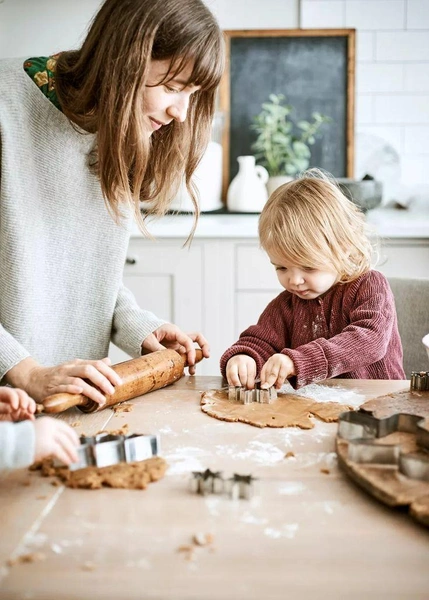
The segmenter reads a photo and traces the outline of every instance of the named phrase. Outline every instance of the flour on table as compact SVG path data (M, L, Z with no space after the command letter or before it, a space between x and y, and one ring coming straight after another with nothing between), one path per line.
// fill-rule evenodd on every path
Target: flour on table
M306 488L303 484L302 482L296 481L290 481L282 484L279 490L279 494L282 495L294 495L302 493Z
M168 476L192 472L193 471L202 471L206 468L200 460L202 458L206 455L206 452L197 447L178 447L174 453L164 456L169 465L167 473Z
M237 459L249 459L262 464L267 465L283 461L284 457L284 451L270 443L265 443L257 441L252 441L248 443L246 450L239 451L237 445L232 445L216 446L215 449L217 455L224 456L231 456Z
M268 527L264 529L264 534L271 538L276 539L284 537L289 539L293 539L299 529L299 524L295 523L288 524L282 525L280 529L277 529Z
M366 401L365 396L351 389L345 389L338 386L326 386L318 384L310 384L298 390L294 390L290 384L284 384L278 393L292 393L296 395L312 399L315 402L329 402L349 405L355 408L359 407Z

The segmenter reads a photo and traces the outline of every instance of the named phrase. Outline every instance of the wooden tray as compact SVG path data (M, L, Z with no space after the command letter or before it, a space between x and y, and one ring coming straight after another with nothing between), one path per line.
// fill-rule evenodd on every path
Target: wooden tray
M421 523L429 527L429 482L410 478L402 474L397 465L354 462L349 457L349 441L337 435L336 442L336 449L340 467L345 471L347 475L373 496L389 506L407 508L411 516ZM378 419L394 415L403 414L421 416L423 421L419 425L429 432L429 391L403 391L382 396L371 400L362 405L359 412L371 415ZM388 435L369 441L374 444L390 444L399 446L403 454L412 454L420 458L429 458L429 451L416 443L416 434L403 431L397 431Z

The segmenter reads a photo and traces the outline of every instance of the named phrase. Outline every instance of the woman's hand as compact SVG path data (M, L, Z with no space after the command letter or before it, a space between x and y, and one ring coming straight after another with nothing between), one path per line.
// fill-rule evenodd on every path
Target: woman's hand
M36 408L36 404L33 399L29 397L25 391L20 389L15 389L7 387L0 387L0 421L11 421L34 420L34 415Z
M35 460L41 460L49 456L53 456L62 462L67 465L78 460L78 456L76 450L80 443L79 439L75 431L71 427L61 420L48 417L42 417L37 419L34 425L35 429Z
M248 389L253 389L255 384L255 379L257 370L256 361L250 356L243 354L237 354L228 360L226 368L226 375L229 385L246 387Z
M295 374L295 367L293 361L288 356L281 354L273 354L264 365L261 371L261 388L268 388L274 385L276 389L280 388L288 378Z
M13 385L24 389L37 402L42 402L44 398L53 394L60 393L82 394L102 406L104 405L106 400L104 394L113 394L115 390L114 386L121 384L121 379L110 366L110 358L99 360L83 360L79 359L61 364L53 367L42 367L31 358L27 358L20 362L7 373L6 380Z
M210 349L207 341L201 333L197 332L185 334L178 326L168 323L166 323L147 336L143 342L142 347L142 353L144 354L160 350L168 349L172 349L181 354L187 354L187 362L189 369L189 374L194 375L196 370L195 367L195 349L194 342L196 342L201 349L204 357L209 359L210 353Z

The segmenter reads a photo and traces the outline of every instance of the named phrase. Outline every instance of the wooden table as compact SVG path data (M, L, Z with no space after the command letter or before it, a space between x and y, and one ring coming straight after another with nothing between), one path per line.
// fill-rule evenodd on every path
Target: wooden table
M429 533L405 514L383 506L357 488L337 469L334 442L337 425L318 422L310 432L296 429L261 429L238 423L223 423L202 413L199 407L200 390L221 387L220 377L185 377L174 385L135 400L132 412L115 414L110 409L86 416L75 409L60 417L71 423L82 422L76 430L90 435L104 428L117 429L127 422L133 432L161 433L162 454L171 466L165 478L142 491L107 489L92 491L53 487L51 480L23 469L0 477L0 598L53 600L79 598L216 600L294 598L429 598ZM223 471L226 477L235 472L259 477L259 494L249 501L215 496L202 497L188 491L189 472L207 467ZM326 384L354 390L365 399L404 388L404 382L335 380ZM191 562L178 548L191 542L193 534L212 533L214 546L199 548ZM47 560L7 567L7 560L34 550L45 553ZM288 451L294 451L296 458L283 458Z

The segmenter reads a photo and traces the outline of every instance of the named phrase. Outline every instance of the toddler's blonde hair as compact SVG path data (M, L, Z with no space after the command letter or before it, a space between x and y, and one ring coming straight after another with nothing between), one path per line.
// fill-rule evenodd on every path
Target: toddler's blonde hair
M364 215L358 207L344 195L332 177L319 169L312 169L303 173L298 179L283 185L273 192L263 210L259 222L259 234L261 246L269 253L294 265L313 268L333 267L339 275L339 281L343 283L352 281L370 270L374 248L369 238Z

